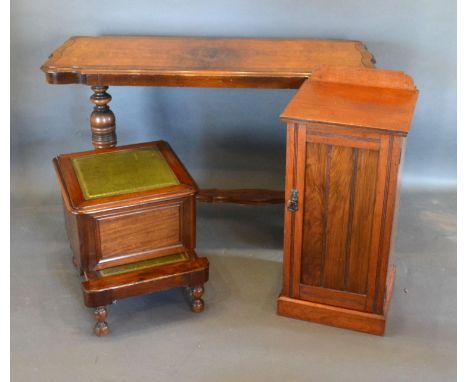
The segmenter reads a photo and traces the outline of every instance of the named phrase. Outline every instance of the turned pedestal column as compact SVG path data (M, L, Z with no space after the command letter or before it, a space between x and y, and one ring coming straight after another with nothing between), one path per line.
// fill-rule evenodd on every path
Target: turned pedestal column
M91 102L95 105L90 117L90 122L92 134L92 144L97 149L113 147L117 144L115 120L114 114L108 105L108 104L112 99L111 95L107 92L108 86L95 86L91 87L94 93L90 98Z

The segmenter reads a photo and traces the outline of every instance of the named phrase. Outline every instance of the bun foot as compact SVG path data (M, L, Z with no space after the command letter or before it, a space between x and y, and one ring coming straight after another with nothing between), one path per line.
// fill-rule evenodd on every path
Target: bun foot
M193 301L191 306L191 310L196 313L201 313L204 309L204 303L203 299L198 299Z
M204 290L203 286L198 286L191 289L191 295L193 299L192 302L191 306L191 310L196 313L201 313L204 309L204 302L202 298L201 297L203 296Z
M94 331L95 335L99 337L108 335L109 329L107 322L97 322L94 328Z
M96 320L97 321L94 328L95 335L100 337L102 336L106 336L110 330L106 321L107 317L107 311L106 307L97 307L94 312Z

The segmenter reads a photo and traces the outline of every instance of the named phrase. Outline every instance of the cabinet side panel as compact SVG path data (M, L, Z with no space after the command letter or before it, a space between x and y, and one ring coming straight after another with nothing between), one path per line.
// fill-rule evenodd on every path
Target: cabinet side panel
M367 286L367 294L368 298L366 304L366 311L376 313L373 305L376 291L375 284L377 282L380 254L380 250L382 239L383 222L385 219L385 213L388 188L389 162L389 158L391 150L391 143L393 139L391 136L383 136L381 140L381 147L379 151L379 155L375 195L371 244Z
M80 253L80 243L78 227L77 220L77 216L68 211L66 207L65 203L63 203L63 208L65 224L66 231L68 239L69 239L70 247L73 253L74 262L77 266L81 268L81 262L82 264Z
M402 139L399 137L393 137L390 147L388 166L388 177L386 197L382 225L382 233L380 245L380 250L377 269L374 303L374 312L380 313L383 312L385 300L387 275L388 270L392 233L394 219L395 205L398 193L398 172L400 161Z
M350 208L350 201L352 193L352 185L354 165L354 148L336 146L331 149L329 184L329 193L327 211L326 244L326 251L325 260L323 268L323 286L327 288L341 290L345 290L345 279L346 257L348 237Z
M326 219L326 201L327 197L326 188L327 163L328 153L328 146L324 144L314 143L307 143L306 154L306 164L304 194L303 245L301 259L301 283L313 286L320 286L324 253L324 247L325 243L324 239Z
M188 197L182 204L181 208L180 221L180 225L181 229L180 236L183 244L185 248L190 249L194 249L196 245L196 206L194 197Z
M371 246L372 228L377 175L377 170L379 155L378 151L368 150L358 150L357 167L355 186L353 213L350 236L350 242L348 266L348 272L346 276L346 289L351 292L362 294L366 294L367 290L367 279Z

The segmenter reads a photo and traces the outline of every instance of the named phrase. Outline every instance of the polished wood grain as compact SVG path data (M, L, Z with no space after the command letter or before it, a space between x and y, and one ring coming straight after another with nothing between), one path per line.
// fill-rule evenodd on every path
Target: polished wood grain
M381 312L385 309L384 303L384 299L386 292L385 287L389 274L388 264L390 259L391 252L392 236L395 224L394 218L399 188L399 179L398 177L400 164L400 160L402 153L403 139L399 137L394 137L389 152L388 172L386 194L386 201L383 212L383 222L385 229L381 231L380 254L378 261L377 275L376 279L374 303L373 307L374 311Z
M344 68L341 66L336 66L329 65L319 67L310 78L315 81L350 85L365 86L393 89L403 89L411 91L415 91L415 86L412 78L401 71L389 70L369 70L366 68L352 67L354 68Z
M315 71L294 96L294 101L289 103L281 115L282 118L312 122L316 121L337 125L354 126L405 134L409 131L418 93L414 86L410 77L401 72L387 71L380 71L380 76L376 76L374 70L358 68L351 68L344 70L342 76L348 73L355 81L348 83L335 82L335 78L331 81L326 80L328 72L336 73L337 69L324 67ZM333 96L333 102L329 102L331 96ZM388 78L385 82L380 78ZM391 87L386 85L391 82Z
M353 151L351 148L338 146L328 146L329 155L327 166L329 169L328 194L327 222L325 230L325 238L326 242L325 247L326 256L324 258L322 278L322 286L331 289L344 290L345 272L345 264L346 248L348 237L348 217L352 206L350 202L353 170Z
M231 203L251 205L280 204L284 203L284 191L280 190L254 189L236 189L232 190L212 189L201 189L198 193L196 198L198 202L215 203Z
M54 51L42 67L50 84L63 84L78 83L90 85L170 86L274 88L298 88L318 65L337 65L355 67L372 67L374 62L373 57L361 42L340 40L285 39L237 38L160 37L155 36L77 36L70 39Z
M381 149L379 150L378 173L376 183L375 202L372 226L373 234L371 235L370 252L368 267L367 295L368 297L365 310L370 311L374 311L374 305L376 289L375 284L378 278L378 266L381 256L382 233L386 231L387 227L384 220L385 214L385 206L387 202L388 188L388 180L391 175L389 171L391 164L390 148L395 138L395 135L383 135L381 143ZM375 312L381 314L382 310Z
M375 187L377 179L378 148L381 142L376 136L370 135L361 136L353 129L338 128L326 133L328 126L315 124L311 125L297 124L298 128L306 130L305 139L297 146L306 145L306 154L303 190L298 189L304 196L304 207L302 224L299 215L296 215L297 225L302 228L302 250L293 262L300 265L300 273L293 278L299 285L299 297L321 303L330 302L343 307L365 309L367 301L367 268L373 220L370 211L374 211ZM368 144L373 150L361 149L363 144ZM359 300L355 298L355 293L359 294ZM295 240L299 240L299 236L294 235ZM363 288L356 289L356 284ZM335 140L329 138L341 137ZM341 292L348 292L347 296Z
M101 245L100 250L100 255L103 260L107 260L125 255L129 253L134 257L136 251L147 254L152 252L156 248L173 246L181 243L181 226L180 222L182 218L180 203L149 208L139 209L125 215L121 213L109 216L102 217L97 219L97 231Z
M371 150L360 150L357 155L356 171L357 173L354 187L354 203L349 235L348 264L345 285L345 289L351 292L363 294L367 294L367 278L370 249L370 245L372 238L372 218L374 214L378 159L378 152Z
M299 288L300 288L299 298L303 300L312 301L310 302L327 303L336 306L352 309L362 310L365 305L367 297L366 295L354 293L350 293L344 290L324 287L311 286L303 284L300 284Z
M414 111L417 92L410 78L399 72L326 68L318 70L300 90L286 108L283 117L287 122L288 136L287 144L286 195L294 187L299 195L297 212L285 209L285 235L284 260L285 268L283 289L278 302L278 314L376 334L383 334L393 286L394 271L389 262L402 145ZM348 105L354 105L358 110L348 111ZM391 103L387 102L390 92L394 98ZM363 119L371 109L374 115ZM351 92L350 86L357 88Z
M327 176L329 152L327 145L313 143L308 143L307 146L304 195L304 211L303 230L305 239L302 244L301 265L301 283L313 286L322 286L322 273L323 257L325 253L325 243L326 211L328 208L328 192Z

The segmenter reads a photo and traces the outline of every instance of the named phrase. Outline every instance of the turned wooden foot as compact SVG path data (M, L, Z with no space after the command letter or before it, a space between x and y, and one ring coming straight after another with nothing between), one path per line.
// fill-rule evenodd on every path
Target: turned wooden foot
M92 89L94 93L90 98L91 101L95 106L90 117L90 122L92 133L92 144L96 149L114 147L117 142L116 136L115 117L113 113L107 104L111 101L112 97L106 92L108 88L107 86L93 86Z
M193 312L198 313L202 312L204 309L204 302L202 298L204 291L204 287L201 285L193 288L191 288L191 295L192 299L191 308Z
M104 336L108 334L109 329L108 325L106 321L107 317L107 311L106 307L98 307L99 308L96 308L94 313L97 322L96 323L94 329L96 336Z

